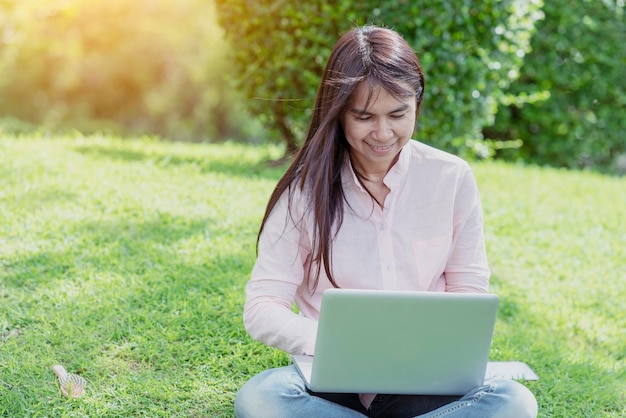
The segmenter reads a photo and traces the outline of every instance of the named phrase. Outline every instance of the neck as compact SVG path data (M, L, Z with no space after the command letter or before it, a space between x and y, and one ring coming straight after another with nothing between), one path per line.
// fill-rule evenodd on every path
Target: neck
M351 157L351 161L353 169L355 173L360 180L364 182L377 184L382 186L384 178L387 174L393 165L398 161L399 153L394 159L391 164L387 165L371 165L366 166L362 165L359 161Z
M361 185L374 201L383 209L386 197L389 194L390 190L384 183L384 178L391 166L384 170L379 170L377 171L371 170L367 172L363 172L359 166L353 163L353 169L358 180Z

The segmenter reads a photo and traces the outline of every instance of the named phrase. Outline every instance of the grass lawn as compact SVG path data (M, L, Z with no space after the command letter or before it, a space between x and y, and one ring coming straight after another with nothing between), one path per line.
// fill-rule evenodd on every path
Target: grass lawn
M264 161L282 155L278 147L228 144L212 145L165 143L144 139L128 141L105 137L5 138L0 140L0 417L233 417L232 404L236 391L253 373L288 362L285 354L251 341L241 326L243 290L253 263L256 233L267 198L283 169L268 169ZM626 178L488 162L474 164L483 200L489 256L493 272L492 291L501 297L491 359L526 361L539 375L541 380L528 384L539 400L541 417L625 417L626 370ZM87 395L77 400L62 399L51 366L58 363L89 381Z

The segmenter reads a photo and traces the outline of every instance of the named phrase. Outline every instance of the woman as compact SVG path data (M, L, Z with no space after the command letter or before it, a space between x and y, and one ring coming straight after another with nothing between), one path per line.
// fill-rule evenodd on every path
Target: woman
M244 325L253 338L292 354L313 354L322 292L330 287L487 293L490 274L484 249L482 212L476 182L468 165L461 159L412 140L424 92L424 75L415 53L399 34L389 29L368 26L354 29L341 37L332 52L321 82L307 137L301 149L271 195L261 226L258 241L258 257L246 290L247 298L244 310ZM493 381L461 397L346 394L321 394L308 391L293 365L263 372L253 377L238 394L234 405L238 417L361 417L365 416L536 417L537 405L533 396L522 384L505 380ZM299 315L291 310L295 301Z

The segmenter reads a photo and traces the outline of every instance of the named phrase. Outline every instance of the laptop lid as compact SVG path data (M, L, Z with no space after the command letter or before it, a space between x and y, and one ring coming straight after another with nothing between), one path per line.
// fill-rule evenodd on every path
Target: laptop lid
M483 384L497 309L497 295L432 292L330 289L323 293L315 352L310 369L311 375L308 388L317 392L386 393L401 394L461 395Z

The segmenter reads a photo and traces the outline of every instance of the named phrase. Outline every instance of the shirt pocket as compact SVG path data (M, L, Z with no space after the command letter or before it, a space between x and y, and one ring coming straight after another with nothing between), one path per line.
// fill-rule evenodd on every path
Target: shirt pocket
M423 290L428 289L434 280L438 279L443 274L451 250L452 234L448 234L424 240L417 240L412 242L412 247L415 266L415 270L417 275L419 287Z

